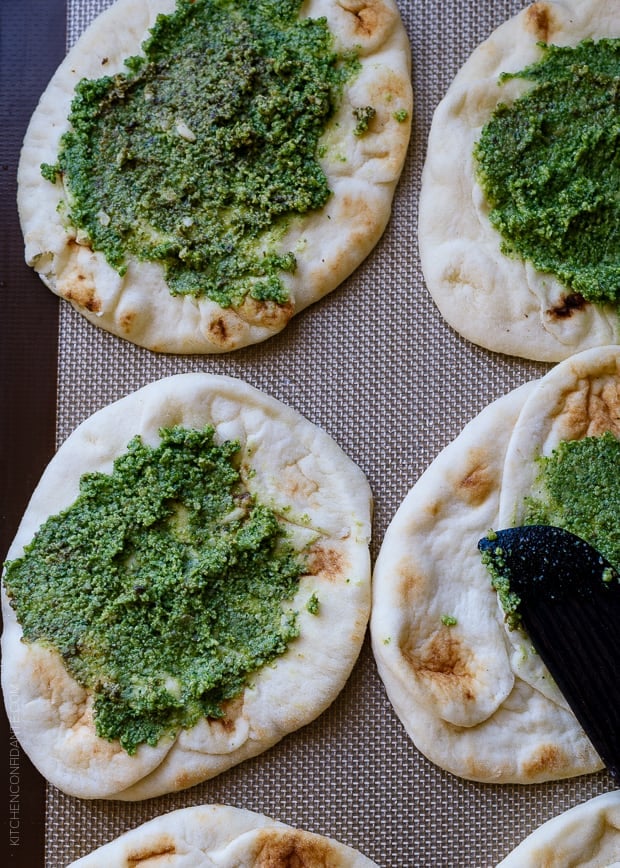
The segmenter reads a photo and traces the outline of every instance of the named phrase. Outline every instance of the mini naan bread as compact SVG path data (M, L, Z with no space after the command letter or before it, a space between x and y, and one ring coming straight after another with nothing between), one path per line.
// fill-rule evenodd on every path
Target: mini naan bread
M404 162L410 133L412 103L409 42L394 0L313 0L303 5L302 17L326 18L338 52L358 51L360 70L346 84L341 101L320 142L319 161L332 192L324 206L290 218L286 231L276 245L277 252L293 252L297 262L295 273L282 273L282 281L289 294L288 301L260 300L247 294L242 302L225 307L203 295L171 295L161 264L127 257L127 272L122 276L66 220L67 195L61 182L52 183L41 176L41 164L56 164L60 138L67 129L69 111L76 84L83 78L94 79L124 71L124 59L138 54L159 13L174 12L175 0L118 0L89 27L56 72L39 103L26 134L18 172L18 202L27 260L53 292L66 299L89 321L121 337L155 351L182 353L224 352L261 341L280 331L291 317L335 288L361 263L378 241L389 219L394 191ZM362 135L355 132L361 116L369 107L375 112ZM183 120L178 133L191 145L192 132Z
M540 42L570 47L587 38L620 37L620 17L615 0L543 0L533 3L497 29L487 40L478 46L456 76L436 110L430 131L419 206L419 250L426 284L443 317L457 332L476 344L498 352L542 361L558 361L589 347L619 343L619 314L616 306L592 304L563 286L555 276L537 271L530 263L504 255L500 249L500 236L488 220L489 205L477 181L473 150L482 130L500 101L508 104L526 91L530 84L522 79L513 79L499 86L497 81L503 72L518 72L541 58Z
M302 868L372 868L376 864L356 850L328 837L298 829L249 810L218 804L194 806L169 812L133 829L71 864L70 868L130 868L147 859L149 866L171 866L205 868L284 868L295 866Z
M531 783L593 772L603 765L523 632L509 629L476 544L490 530L519 524L519 506L530 492L537 473L536 458L564 440L620 432L620 349L613 346L588 350L560 363L542 378L524 385L487 406L437 457L408 493L386 532L374 569L371 626L373 652L389 698L413 742L432 762L457 775L482 782Z
M620 864L620 792L615 791L602 794L572 808L546 822L532 833L499 864L497 868L565 868L569 866L576 868L614 868Z
M546 375L523 407L511 436L503 471L497 528L521 525L525 519L525 498L534 491L539 468L535 460L540 456L550 456L560 442L580 440L586 437L599 437L608 432L620 439L620 349L612 347L587 350L565 361ZM528 640L521 632L508 630L507 637L512 649L512 667L521 678L568 710L568 705Z
M214 426L216 442L239 441L238 463L246 493L277 514L295 549L302 554L305 567L290 607L297 612L299 635L290 641L284 653L254 672L242 692L225 704L222 719L203 718L193 727L159 739L155 747L143 742L131 756L116 741L98 737L93 723L93 695L70 676L59 653L41 643L22 641L23 630L3 588L2 684L9 718L24 750L41 773L59 789L82 798L142 799L189 787L269 748L287 734L313 720L330 705L347 680L362 645L369 614L371 493L364 474L323 431L290 408L238 379L191 372L156 381L93 414L68 437L51 461L33 495L8 554L9 561L19 558L43 522L75 502L80 478L87 472L111 473L114 460L137 434L148 447L158 445L160 429L175 426L192 429Z

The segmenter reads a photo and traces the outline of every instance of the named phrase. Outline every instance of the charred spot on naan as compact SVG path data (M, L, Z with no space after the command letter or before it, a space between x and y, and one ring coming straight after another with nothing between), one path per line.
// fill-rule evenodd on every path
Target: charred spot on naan
M319 575L323 578L331 582L335 582L341 580L347 568L347 563L344 557L343 552L333 547L324 545L315 545L309 554L306 561L309 573L315 576Z
M178 853L174 839L169 834L161 833L149 844L138 849L132 849L126 854L125 861L126 868L137 868L147 862L151 865L156 865L161 860L166 860Z
M617 377L612 375L593 381L584 378L580 380L577 387L563 397L562 405L558 412L558 426L563 440L572 440L601 435L608 431L620 438L620 389Z
M283 831L272 829L266 829L259 832L257 836L254 868L277 868L277 866L300 866L312 866L318 868L330 868L337 864L333 850L329 842L320 839L310 834L300 831Z
M57 278L57 290L59 295L78 306L92 313L99 313L102 309L102 302L97 294L96 283L92 275L81 265L79 253L69 258L67 266ZM79 245L72 242L71 246L79 250Z
M235 313L229 310L223 309L209 320L205 333L208 338L211 342L222 350L231 350L239 346L244 333L243 323Z
M525 10L525 24L526 28L534 37L538 41L547 42L552 39L556 29L556 25L552 8L547 3L541 2L535 2Z
M423 569L418 571L408 555L396 566L394 573L394 593L403 601L402 610L408 612L414 612L419 610L420 606L426 605L426 595L428 591L428 577Z
M271 300L258 300L247 294L243 301L235 310L236 314L246 323L279 330L284 327L295 313L295 307L291 300L281 304Z
M379 0L338 0L338 4L345 14L342 23L346 33L348 43L357 44L363 53L372 49L372 47L386 40L398 21L397 13L392 7Z
M473 686L477 679L472 667L473 655L463 642L450 628L446 628L434 633L424 642L420 644L411 638L401 646L403 657L418 678L433 684L434 689L452 696L458 691L463 702L473 702L477 698Z
M338 211L337 218L352 222L352 230L351 243L355 244L361 241L366 236L369 229L375 223L374 210L362 196L346 194L342 198L339 213Z
M118 321L120 327L125 334L130 334L133 328L135 322L139 314L134 310L128 310L119 316Z
M34 692L48 702L68 728L72 729L92 724L92 712L87 691L68 675L61 657L57 654L51 654L41 646L34 644L30 646L24 671Z
M222 703L221 708L223 712L223 717L209 720L211 728L221 728L226 734L230 734L234 732L237 726L238 719L243 715L244 700L243 693L239 696Z
M487 454L481 449L472 449L469 454L466 469L456 481L455 490L457 496L472 506L477 506L485 502L496 490L496 470L490 465Z
M571 318L574 313L584 310L588 306L588 302L578 293L572 293L563 297L559 303L549 308L545 312L545 317L551 320L557 319L559 320Z
M535 780L545 779L558 773L562 773L568 764L568 759L564 752L558 747L552 744L543 744L524 765L524 770L528 778Z

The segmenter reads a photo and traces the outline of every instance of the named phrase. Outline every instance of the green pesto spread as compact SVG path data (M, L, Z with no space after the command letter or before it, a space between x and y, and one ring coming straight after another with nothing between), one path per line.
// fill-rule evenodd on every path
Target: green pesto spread
M566 287L589 301L619 303L620 291L620 39L603 39L599 41L587 40L572 48L541 44L542 60L519 72L502 75L500 84L510 78L521 78L532 84L526 93L512 104L500 104L483 130L474 150L478 179L490 206L490 222L501 233L503 253L531 262L538 271L554 274Z
M354 131L354 135L359 136L357 137L364 135L368 130L371 122L376 115L376 110L371 106L363 106L365 107L356 108L352 111L357 122Z
M79 496L70 507L45 521L21 557L8 563L4 582L26 640L57 650L71 675L94 694L95 727L101 738L117 739L130 755L143 743L154 744L205 717L222 717L222 702L241 693L252 672L283 653L298 631L297 614L289 608L303 570L302 558L293 552L275 512L255 501L243 484L235 460L237 442L214 443L212 428L190 430L179 427L160 431L161 443L151 448L135 437L124 454L116 459L112 474L88 473L81 478Z
M537 482L538 490L525 500L524 524L542 524L560 527L579 536L599 551L617 570L620 565L620 441L608 431L601 436L561 442L549 456L540 458L540 471Z
M449 627L456 626L458 622L456 618L450 615L445 614L441 616L441 621L443 625Z
M308 600L306 604L306 608L309 613L313 615L318 615L320 605L318 596L315 591Z
M42 165L43 176L54 183L61 178L68 192L68 220L123 275L128 255L162 264L171 294L205 295L222 306L239 305L248 293L255 299L285 302L288 296L282 277L296 270L294 250L276 253L275 246L294 216L323 207L330 195L327 179L317 159L319 140L340 101L343 85L360 67L355 54L338 55L325 19L299 18L302 0L178 0L175 13L158 17L139 55L125 60L126 72L78 83L71 108L69 131L62 137L56 166Z
M491 576L491 586L497 592L501 607L505 615L505 619L512 629L518 625L519 618L517 612L520 600L510 589L510 579L508 567L504 559L504 552L499 544L493 547L481 551L481 561ZM490 527L485 536L487 540L495 543L498 539L497 532Z
M519 610L521 599L511 588L510 579L511 581L510 570L505 561L503 549L499 545L482 553L481 560L491 576L491 586L496 591L504 615L505 623L512 629L518 629L521 622L521 616ZM493 539L491 532L486 538Z
M620 441L610 431L600 436L560 442L550 455L538 458L539 470L533 491L524 500L523 525L546 525L562 528L580 537L600 552L616 570L620 568ZM520 625L520 598L511 588L510 570L504 561L501 546L482 553L482 561L490 573L492 586L496 591L508 625L513 629ZM607 574L602 580L611 581L614 575ZM492 541L497 536L490 532L486 537Z

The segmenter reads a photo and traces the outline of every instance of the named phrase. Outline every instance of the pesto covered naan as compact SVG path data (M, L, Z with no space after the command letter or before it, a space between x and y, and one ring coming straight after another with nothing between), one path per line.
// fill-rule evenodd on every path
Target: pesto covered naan
M542 0L527 6L476 48L456 76L436 110L430 132L420 198L419 241L422 267L427 286L445 320L468 340L494 351L545 361L559 361L580 350L619 343L620 267L620 172L617 161L619 112L615 92L620 54L620 15L616 0Z
M620 863L620 794L617 790L597 796L577 805L543 824L518 845L496 868L504 868L556 868L565 868L570 865L580 868L616 868Z
M52 291L66 299L92 323L153 351L184 353L222 352L258 342L280 331L292 316L339 285L371 251L385 228L409 140L412 105L409 43L394 0L268 0L259 4L248 0L117 0L86 31L54 75L33 116L25 138L18 173L18 201L27 259Z
M56 452L34 493L9 552L3 576L2 683L8 714L19 741L39 771L62 791L84 798L141 799L188 787L262 751L322 713L342 688L360 651L369 614L371 492L363 474L327 434L288 407L239 380L200 373L178 375L155 382L102 409L81 424Z
M127 832L72 864L69 868L131 868L148 857L148 865L156 866L218 866L222 868L276 868L287 866L302 866L306 868L373 868L376 864L356 850L331 838L292 827L255 812L226 805L199 805L169 812Z
M373 651L390 700L413 742L433 762L456 775L483 782L527 783L564 778L601 769L602 763L522 630L510 628L476 544L490 531L525 523L547 523L571 530L605 552L614 565L620 566L620 551L617 547L617 520L620 502L620 349L613 346L586 350L560 363L540 379L527 383L490 404L435 459L406 496L385 534L374 570L371 627Z

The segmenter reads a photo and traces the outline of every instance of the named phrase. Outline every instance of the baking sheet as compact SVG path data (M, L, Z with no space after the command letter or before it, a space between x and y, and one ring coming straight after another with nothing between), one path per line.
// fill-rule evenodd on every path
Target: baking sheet
M432 113L456 71L479 41L524 5L516 0L399 0L412 48L415 107L412 140L387 232L369 258L339 289L292 320L283 333L263 344L220 356L189 357L153 354L94 328L64 303L59 308L56 442L61 442L79 422L99 408L154 379L183 371L207 371L240 377L285 402L325 429L366 472L375 496L372 554L374 559L386 527L405 494L440 450L490 401L548 369L544 365L494 354L468 344L443 322L423 284L416 244L417 198ZM386 698L367 641L346 689L316 722L289 736L266 753L185 792L131 804L73 799L48 786L45 790L45 866L61 866L157 814L193 804L221 802L265 813L282 821L334 837L357 848L385 868L405 866L493 866L541 822L594 795L613 788L606 773L535 786L484 785L460 780L429 763L411 743ZM67 0L69 4L48 0L59 16L66 16L67 48L97 13L110 4L107 0Z

